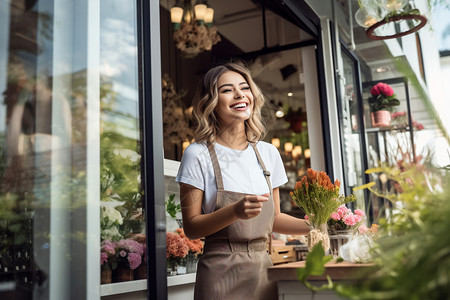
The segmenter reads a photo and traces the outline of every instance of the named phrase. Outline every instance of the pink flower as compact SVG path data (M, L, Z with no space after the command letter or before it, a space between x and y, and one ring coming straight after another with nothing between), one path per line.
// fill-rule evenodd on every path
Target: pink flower
M405 116L406 115L406 111L401 111L399 112L395 112L391 114L391 118L394 119L401 116Z
M340 215L337 213L332 213L331 216L332 219L337 221L341 219Z
M306 215L304 216L304 220L309 221L309 217L310 216Z
M424 125L418 122L414 121L413 122L413 126L418 130L422 130L424 129Z
M340 218L345 218L343 217L351 211L344 205L342 205L338 208L337 213L339 214Z
M354 213L359 216L361 217L365 216L365 214L362 210L358 209L355 209Z
M357 224L357 219L356 221L355 215L351 214L347 214L349 215L344 216L343 220L346 225L352 226Z
M358 215L354 215L354 217L357 223L359 223L362 219L362 217Z
M108 257L107 253L103 252L101 254L101 265L102 265L106 262L108 262Z
M144 248L142 244L134 240L128 239L123 239L116 243L116 247L120 249L124 249L131 253L136 253L142 256L144 252Z
M364 233L368 232L369 228L364 224L361 224L359 228L358 229L360 234L364 234Z
M141 264L142 260L140 255L136 253L129 253L127 258L131 269L135 269Z
M372 87L370 91L373 96L377 96L381 94L382 95L387 96L389 97L393 95L394 93L393 89L387 84L381 82Z

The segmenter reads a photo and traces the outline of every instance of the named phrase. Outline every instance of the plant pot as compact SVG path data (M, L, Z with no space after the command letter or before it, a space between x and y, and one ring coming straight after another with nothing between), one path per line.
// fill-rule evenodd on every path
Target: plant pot
M316 226L314 225L310 226L310 230L307 236L308 246L308 251L311 251L313 247L321 241L322 241L322 246L325 252L329 250L330 248L330 239L328 233L327 224L323 224Z
M197 269L198 258L189 258L186 262L186 272L189 273L196 273Z
M376 112L371 112L371 115L372 127L385 127L390 126L391 116L390 117L390 112L386 111L374 111Z
M342 231L337 231L329 232L330 244L330 253L335 258L339 257L339 250L341 246L342 246L350 240L353 232L352 230L340 230Z
M187 274L186 261L187 260L183 259L181 261L177 263L177 275L182 275Z
M117 282L132 281L134 278L134 270L130 269L119 269L121 268L114 270L114 281Z
M139 279L147 279L147 270L145 262L142 262L134 271L134 279L138 280Z
M108 284L112 282L112 270L101 270L101 284Z

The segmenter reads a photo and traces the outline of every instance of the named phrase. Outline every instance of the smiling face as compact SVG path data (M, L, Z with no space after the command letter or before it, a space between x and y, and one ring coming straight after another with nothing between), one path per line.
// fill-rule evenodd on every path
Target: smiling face
M218 80L218 103L215 111L222 127L224 125L231 125L232 123L239 122L244 123L244 121L249 119L253 108L253 95L250 89L250 86L242 75L233 71L227 71L220 76Z

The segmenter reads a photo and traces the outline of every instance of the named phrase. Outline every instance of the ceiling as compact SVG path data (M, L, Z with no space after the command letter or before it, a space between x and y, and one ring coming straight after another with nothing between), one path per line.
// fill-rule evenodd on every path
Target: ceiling
M302 83L303 69L301 55L301 48L286 51L262 55L251 60L249 66L256 81L262 88L268 98L276 103L281 102L294 108L305 107L304 87ZM214 22L221 35L244 53L258 51L264 49L264 36L262 10L257 1L247 0L208 0L209 6L214 7ZM392 63L392 57L385 42L372 40L366 37L365 29L357 25L353 16L358 8L358 1L350 1L352 8L351 17L347 5L349 1L336 0L336 12L342 40L350 46L352 37L349 32L353 32L353 38L355 46L355 51L359 58L364 79L368 81L401 76ZM266 10L266 44L267 48L295 43L313 39L306 32L273 12ZM433 118L424 112L423 105L418 106L417 114L421 116L424 122L433 126ZM280 70L291 64L297 70L288 77L284 79ZM161 0L161 5L166 8L170 7L168 0ZM383 73L376 72L381 68L385 69ZM287 96L288 92L293 92L293 97ZM414 91L410 95L415 98ZM170 5L174 5L171 0Z

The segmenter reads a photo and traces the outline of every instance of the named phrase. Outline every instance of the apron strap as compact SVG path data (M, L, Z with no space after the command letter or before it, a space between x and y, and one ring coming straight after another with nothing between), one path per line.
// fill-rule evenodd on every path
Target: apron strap
M222 174L220 169L220 165L215 151L214 144L214 143L207 142L207 146L209 151L213 166L216 181L217 189L218 191L222 191L224 190Z
M272 195L272 187L270 179L270 171L267 170L263 161L258 150L255 142L250 142L256 154L258 161L260 164L263 170L263 173L267 182L269 189L270 195Z

